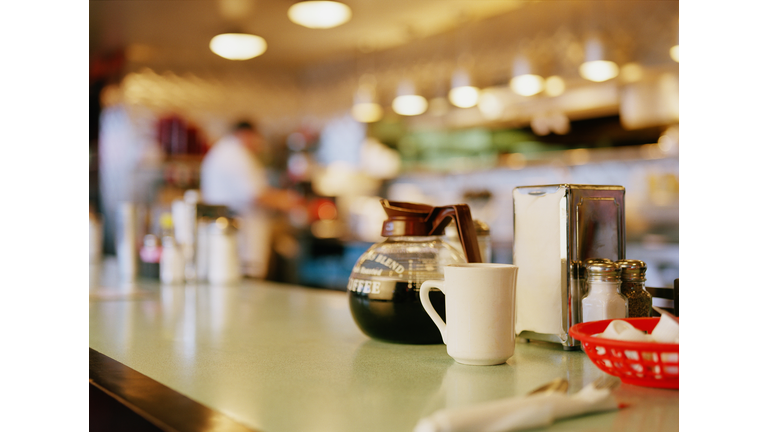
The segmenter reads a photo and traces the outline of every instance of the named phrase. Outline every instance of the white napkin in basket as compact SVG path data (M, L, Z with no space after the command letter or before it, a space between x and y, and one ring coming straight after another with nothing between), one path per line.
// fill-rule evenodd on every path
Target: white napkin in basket
M679 323L674 319L666 315L662 315L659 321L650 334L648 334L636 328L626 321L620 320L612 320L603 332L594 336L610 339L628 341L669 343L679 343Z
M612 320L602 334L596 335L603 338L627 341L652 342L654 341L650 335L636 328L626 321L620 320Z

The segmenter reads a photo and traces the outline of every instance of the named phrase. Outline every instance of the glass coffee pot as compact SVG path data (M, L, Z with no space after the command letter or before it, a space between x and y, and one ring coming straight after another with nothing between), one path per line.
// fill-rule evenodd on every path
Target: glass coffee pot
M382 198L381 202L387 216L382 228L382 235L387 239L370 247L357 261L351 273L347 289L352 316L360 329L369 337L390 342L416 344L435 344L442 343L441 333L424 310L419 299L420 284L429 279L444 279L443 268L450 263L482 262L479 246L469 207L465 204L437 207L421 204L389 201ZM451 221L455 222L460 243L464 250L464 254L442 239L446 227ZM443 293L435 289L430 291L429 297L437 312L445 321L445 299Z

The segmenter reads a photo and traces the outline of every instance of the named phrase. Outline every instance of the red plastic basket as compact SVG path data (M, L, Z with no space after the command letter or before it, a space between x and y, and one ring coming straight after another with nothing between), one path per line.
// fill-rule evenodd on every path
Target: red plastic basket
M593 336L603 332L612 320L601 320L578 324L571 327L569 332L572 337L580 341L583 349L594 364L606 373L619 377L623 383L642 386L679 389L679 344L625 341L607 339ZM628 322L636 328L643 331L652 332L660 318L628 318L622 320Z

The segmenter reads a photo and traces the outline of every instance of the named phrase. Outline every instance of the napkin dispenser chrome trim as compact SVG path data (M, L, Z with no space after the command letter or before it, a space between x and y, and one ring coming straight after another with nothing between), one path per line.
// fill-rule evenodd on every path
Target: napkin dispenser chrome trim
M515 333L522 339L532 339L559 343L567 350L579 349L580 343L567 333L570 327L581 322L581 302L584 280L582 263L588 258L605 258L616 260L625 258L625 190L623 186L555 184L517 187L513 190L513 216L514 224L513 263L520 267L517 283Z

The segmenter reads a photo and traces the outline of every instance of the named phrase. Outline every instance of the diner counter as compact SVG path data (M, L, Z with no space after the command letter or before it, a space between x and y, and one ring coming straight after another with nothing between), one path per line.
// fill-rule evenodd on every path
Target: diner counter
M108 368L94 372L99 358L129 369L177 396L190 399L225 420L180 427L164 426L165 430L223 430L228 423L246 430L269 432L317 431L412 431L419 419L437 410L524 394L554 378L567 378L571 394L604 374L581 351L565 351L557 344L517 341L515 355L501 366L469 366L456 363L447 355L445 345L403 345L374 341L363 334L354 323L347 304L347 293L251 280L230 287L199 284L165 286L156 281L141 280L127 284L118 282L113 261L106 260L92 275L89 310L91 361L91 382L126 379ZM679 422L679 391L622 385L615 392L618 401L628 406L619 410L555 422L548 431L677 431ZM139 413L148 411L136 408L144 390L123 385L124 395L114 389L107 391ZM163 410L155 410L153 424L163 420ZM166 414L172 418L179 405L170 404Z

